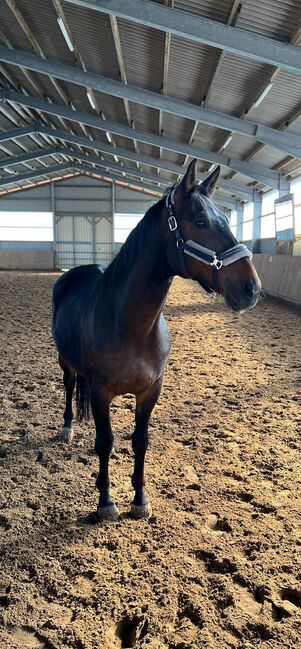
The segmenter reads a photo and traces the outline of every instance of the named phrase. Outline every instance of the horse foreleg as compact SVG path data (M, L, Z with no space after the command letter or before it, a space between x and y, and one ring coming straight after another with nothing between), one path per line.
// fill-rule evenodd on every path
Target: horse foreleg
M66 397L66 402L64 414L64 422L60 432L59 438L63 441L71 441L73 437L73 431L72 424L74 415L72 409L72 398L75 385L75 373L65 362L60 356L59 359L59 363L64 373L63 381L65 389Z
M159 397L162 384L162 376L147 390L136 397L135 429L132 438L132 444L135 455L134 470L132 478L132 484L135 490L135 494L133 502L131 506L131 514L136 519L148 517L151 513L151 509L148 497L145 490L144 465L147 448L149 439L148 434L148 430L149 420L153 409Z
M112 398L102 391L91 389L90 396L91 406L95 424L96 432L95 451L99 458L100 466L96 484L100 494L97 513L100 520L117 520L119 516L118 510L110 496L109 461L113 446L113 436L111 426L109 409Z

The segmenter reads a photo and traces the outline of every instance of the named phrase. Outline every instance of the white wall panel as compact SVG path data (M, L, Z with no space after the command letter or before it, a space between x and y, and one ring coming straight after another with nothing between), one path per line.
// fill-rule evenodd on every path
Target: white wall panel
M113 234L112 213L116 213L128 215L142 215L158 200L151 196L109 183L85 176L78 176L50 185L41 186L24 192L13 194L8 198L0 198L0 210L13 211L36 212L46 211L54 213L54 236L55 265L59 268L70 268L76 265L94 263L104 266L108 265L113 257Z
M115 186L115 213L120 214L128 214L132 215L137 214L145 214L149 207L156 203L158 199L155 197L144 195L143 193L135 192L129 189L123 188L119 186Z

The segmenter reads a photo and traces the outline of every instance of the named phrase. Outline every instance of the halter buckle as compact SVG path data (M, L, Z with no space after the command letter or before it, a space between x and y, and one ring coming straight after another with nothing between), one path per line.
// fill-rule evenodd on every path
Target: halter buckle
M223 263L223 261L218 259L217 257L214 257L213 261L209 264L214 267L218 270L222 267Z
M175 217L174 216L170 216L168 219L169 230L174 231L177 229L178 225Z
M183 249L185 244L184 240L180 237L181 238L177 239L176 244L178 250L182 250Z

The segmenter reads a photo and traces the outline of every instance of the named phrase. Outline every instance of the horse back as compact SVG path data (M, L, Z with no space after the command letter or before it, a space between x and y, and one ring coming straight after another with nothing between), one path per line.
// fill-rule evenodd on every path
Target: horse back
M81 364L82 352L81 348L82 344L82 326L84 320L86 330L88 325L87 317L93 320L93 307L95 307L98 289L98 284L102 283L103 272L99 266L95 265L87 265L74 268L63 274L54 284L53 291L52 334L60 356L71 367L79 372Z
M90 264L76 267L65 272L57 279L53 287L53 306L55 310L61 301L74 294L78 295L79 299L81 293L86 295L88 290L94 287L97 282L99 281L103 274L102 268L95 264Z

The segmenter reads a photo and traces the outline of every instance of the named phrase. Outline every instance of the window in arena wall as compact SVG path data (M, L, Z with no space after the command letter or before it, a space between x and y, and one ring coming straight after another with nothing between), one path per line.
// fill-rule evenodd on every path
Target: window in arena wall
M293 198L292 194L288 194L276 200L275 205L275 210L276 234L277 238L282 238L292 239L294 231L294 215ZM284 235L281 237L281 233Z
M117 246L125 241L130 233L136 226L143 217L143 215L137 215L133 216L126 214L117 214L117 212L114 216L114 244Z
M276 234L275 225L275 201L279 196L279 190L272 190L263 195L262 200L261 226L260 233L260 239L269 238L275 238Z
M45 241L49 242L53 241L53 214L50 212L37 213L23 212L0 212L0 240L5 241Z
M230 213L230 228L234 236L236 237L237 233L237 211L236 209L232 209Z
M254 202L249 202L245 204L244 203L243 212L242 235L242 241L251 241L253 238L253 231L254 209Z
M294 211L295 231L295 235L301 235L301 177L292 181L290 185L290 190L294 197Z

